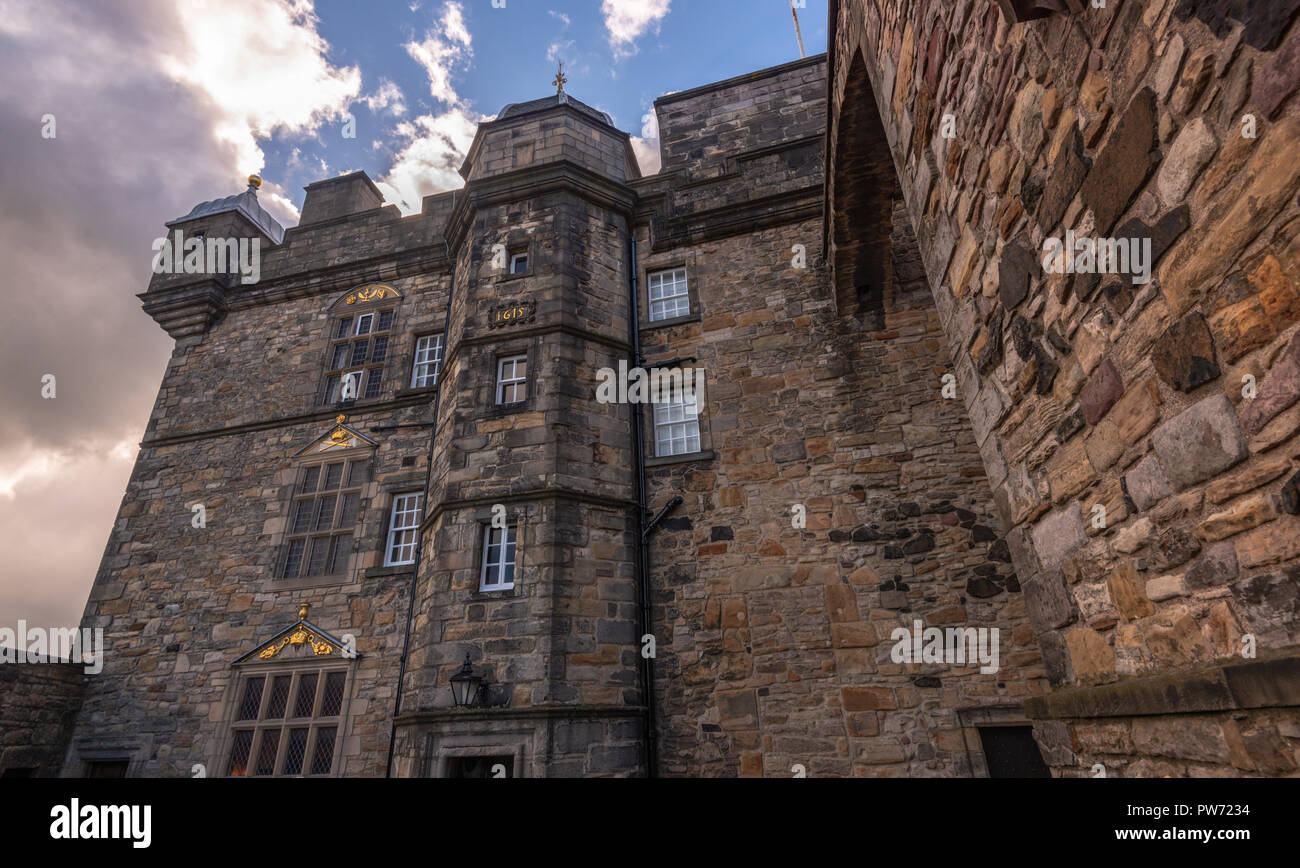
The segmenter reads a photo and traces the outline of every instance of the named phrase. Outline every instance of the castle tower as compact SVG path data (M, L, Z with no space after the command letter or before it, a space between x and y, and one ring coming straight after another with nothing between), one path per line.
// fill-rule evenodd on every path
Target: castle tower
M467 186L457 193L447 233L455 269L446 334L446 351L410 643L411 652L397 725L397 774L440 777L484 774L484 768L512 776L643 775L643 695L639 685L636 491L631 418L627 405L597 402L598 371L630 358L629 225L634 197L625 183L640 176L628 137L605 115L562 93L505 108L497 120L481 125L461 171ZM489 682L472 708L456 707L450 680L466 663Z

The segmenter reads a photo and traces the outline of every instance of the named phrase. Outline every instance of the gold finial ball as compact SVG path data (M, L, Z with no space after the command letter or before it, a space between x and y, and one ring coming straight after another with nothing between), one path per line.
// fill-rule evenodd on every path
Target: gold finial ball
M255 189L259 189L262 185L262 180L260 176L255 174L248 176L248 184Z
M345 422L346 416L340 413L336 418L336 423L341 425Z

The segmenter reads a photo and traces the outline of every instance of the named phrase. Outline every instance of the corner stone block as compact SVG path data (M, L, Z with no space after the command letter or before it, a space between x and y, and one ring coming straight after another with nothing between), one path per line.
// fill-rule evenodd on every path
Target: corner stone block
M1035 550L1044 568L1051 569L1058 567L1069 553L1087 543L1087 536L1082 517L1081 506L1077 501L1062 509L1052 512L1038 522L1031 534Z
M1081 682L1093 682L1106 680L1115 674L1115 651L1102 635L1086 627L1075 627L1065 632L1064 638L1069 652L1069 658L1077 678Z
M1226 395L1218 394L1203 400L1158 427L1152 437L1153 447L1176 490L1181 490L1205 480L1234 465L1249 455L1248 444L1233 407Z
M1060 569L1051 569L1039 573L1022 583L1026 605L1034 629L1039 632L1058 629L1074 622L1077 618L1077 611L1072 596L1067 590L1064 575Z
M1108 583L1112 603L1123 619L1133 620L1154 614L1155 609L1138 578L1134 564L1130 561L1125 561L1109 574Z

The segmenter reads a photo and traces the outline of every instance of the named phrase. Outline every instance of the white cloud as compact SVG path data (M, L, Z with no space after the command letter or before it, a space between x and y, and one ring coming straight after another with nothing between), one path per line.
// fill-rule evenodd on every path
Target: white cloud
M617 60L637 53L636 40L653 28L657 31L659 22L669 13L671 0L602 0L602 12L611 47Z
M428 30L420 42L411 41L404 46L410 56L424 68L429 79L431 96L439 102L453 104L460 101L450 80L453 66L467 62L472 56L471 37L463 21L463 6L458 2L448 2L443 5L442 17L436 29Z
M325 122L343 117L360 92L361 76L357 67L335 68L326 58L330 46L316 31L317 20L311 0L227 0L201 5L182 4L178 16L182 38L164 60L163 68L171 77L203 93L210 102L215 136L234 147L240 174L262 171L265 159L257 140L280 130L292 133L313 133Z
M377 114L385 109L391 114L399 117L405 114L407 109L404 95L399 86L387 78L381 78L379 86L373 93L363 98L371 112Z
M661 157L659 147L659 131L657 115L652 106L642 117L642 128L640 136L631 136L631 143L643 175L649 175L658 173L661 167Z
M477 130L478 123L484 120L456 91L452 78L453 72L472 60L472 37L465 25L462 4L453 0L444 4L436 26L426 32L419 42L413 40L405 45L408 52L425 70L430 83L430 93L440 105L440 110L402 121L394 129L394 134L404 142L386 176L377 182L387 204L395 204L405 216L420 211L423 196L461 186L463 182L458 170Z
M572 50L575 44L575 40L558 40L549 44L546 56L549 62L555 62L562 61L573 54Z
M400 132L405 133L407 140L386 177L377 183L387 203L396 205L404 215L419 212L423 196L463 186L458 170L473 140L480 118L472 117L465 108L457 107L437 115L424 115L414 118L411 123L400 125Z

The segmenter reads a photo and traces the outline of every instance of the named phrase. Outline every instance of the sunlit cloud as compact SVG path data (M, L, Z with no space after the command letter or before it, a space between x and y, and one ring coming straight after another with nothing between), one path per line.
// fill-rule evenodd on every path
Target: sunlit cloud
M452 81L453 73L465 68L472 59L472 37L465 24L463 6L458 2L446 2L434 28L427 30L419 41L413 40L404 45L410 56L423 67L429 80L430 94L439 105L439 111L421 115L397 124L393 131L399 145L389 172L376 183L388 203L396 205L405 216L419 212L424 196L458 187L464 184L458 170L472 142L479 123L486 119L458 94Z
M617 60L636 54L638 50L636 41L650 30L657 30L659 23L670 11L670 0L603 0L601 9L611 48Z
M266 162L258 141L280 131L295 134L313 133L325 122L342 119L361 90L361 75L358 67L336 68L327 59L329 44L317 33L317 20L311 0L227 0L184 7L178 17L182 39L164 59L164 69L171 77L205 94L211 104L214 134L235 148L239 173L260 172Z

